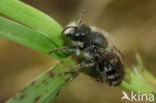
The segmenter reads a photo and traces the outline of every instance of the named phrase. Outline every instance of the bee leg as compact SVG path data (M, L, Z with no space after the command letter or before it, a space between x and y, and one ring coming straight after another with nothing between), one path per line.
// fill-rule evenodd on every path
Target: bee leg
M106 73L103 67L99 62L96 67L96 69L100 76L100 82L102 83L106 81Z
M50 51L49 54L51 54L58 51L67 50L74 50L78 47L76 46L69 46L61 48L60 48Z
M90 60L87 60L83 61L79 64L73 68L68 72L65 73L74 73L75 71L80 69L81 68L86 67L90 67L94 65L94 61Z
M106 81L106 73L104 72L100 72L101 79L101 83L102 83Z

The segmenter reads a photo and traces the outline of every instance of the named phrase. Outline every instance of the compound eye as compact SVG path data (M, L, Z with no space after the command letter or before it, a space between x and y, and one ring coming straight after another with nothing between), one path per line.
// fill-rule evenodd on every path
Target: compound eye
M82 32L79 32L75 33L73 40L74 39L78 41L82 41L86 40L86 35L87 37L86 33Z
M86 34L82 32L79 32L74 35L77 37L81 37L79 38L84 37L85 37Z

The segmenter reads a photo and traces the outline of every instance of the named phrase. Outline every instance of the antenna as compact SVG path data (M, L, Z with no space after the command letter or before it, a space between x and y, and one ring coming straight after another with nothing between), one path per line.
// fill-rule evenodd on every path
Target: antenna
M86 9L80 12L79 23L80 25L82 22L82 14L88 11L88 9Z

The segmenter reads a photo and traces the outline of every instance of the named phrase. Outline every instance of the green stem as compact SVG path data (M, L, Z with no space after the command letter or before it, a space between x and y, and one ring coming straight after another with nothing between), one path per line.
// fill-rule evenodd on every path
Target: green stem
M67 85L74 79L77 77L76 72L71 74L72 73L66 73L68 72L74 67L78 64L74 58L66 58L57 65L52 69L52 68L46 72L41 75L40 78L35 81L34 81L27 87L19 93L14 97L10 99L7 103L35 103L33 102L42 103L49 103L55 99L55 98L63 88ZM150 94L155 94L156 92L156 88L145 80L143 76L140 74L132 72L129 68L125 68L126 70L126 77L125 79L120 86L120 87L129 91L132 91L136 93ZM93 72L92 69L88 69L86 73L85 71L86 74L91 76L94 78L97 76L93 75L92 76ZM155 78L153 76L148 74L148 76Z
M138 65L132 68L134 70L132 70L129 68L125 68L126 72L125 80L123 82L120 86L122 88L127 90L132 91L139 94L141 93L142 94L151 94L155 95L156 93L156 79L152 74L147 71L147 70L143 65L141 57L137 51L136 53L136 58Z
M145 77L144 75L137 70L139 68L135 67L137 68L134 68L134 72L130 70L128 69L130 68L126 68L127 74L126 72L126 77L125 79L120 86L122 88L127 90L132 91L136 93L152 94L154 94L152 93L156 94L156 87L152 85L153 84L147 81L151 79L147 77L151 77L155 78L151 75L149 75ZM144 71L145 74L149 72L145 71Z
M72 68L77 65L75 63L72 58L66 58L68 59L64 59L61 63L57 65L52 69L52 68L50 69L46 72L41 75L40 78L34 81L27 87L19 93L14 97L8 100L7 103L50 103L57 95L60 91L61 90L69 83L75 78L76 78L77 75L68 73L65 72L67 72Z

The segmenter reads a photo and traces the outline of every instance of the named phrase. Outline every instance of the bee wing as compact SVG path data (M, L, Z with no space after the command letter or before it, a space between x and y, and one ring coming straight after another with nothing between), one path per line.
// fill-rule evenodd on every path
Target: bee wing
M121 59L119 60L123 63L122 64L130 68L131 70L132 68L129 62L125 59L124 55L120 52L118 48L113 45L113 49L110 51L105 51L100 49L96 52L101 56L107 58L109 60L113 60L111 59L116 58Z
M112 58L116 57L114 53L112 51L108 51L100 50L101 49L97 50L97 52L100 56L108 59L109 60L114 59Z
M119 54L121 59L122 59L123 64L128 67L132 70L133 70L132 66L131 65L124 56L119 50L118 48L114 46L115 51L119 53L117 54Z

